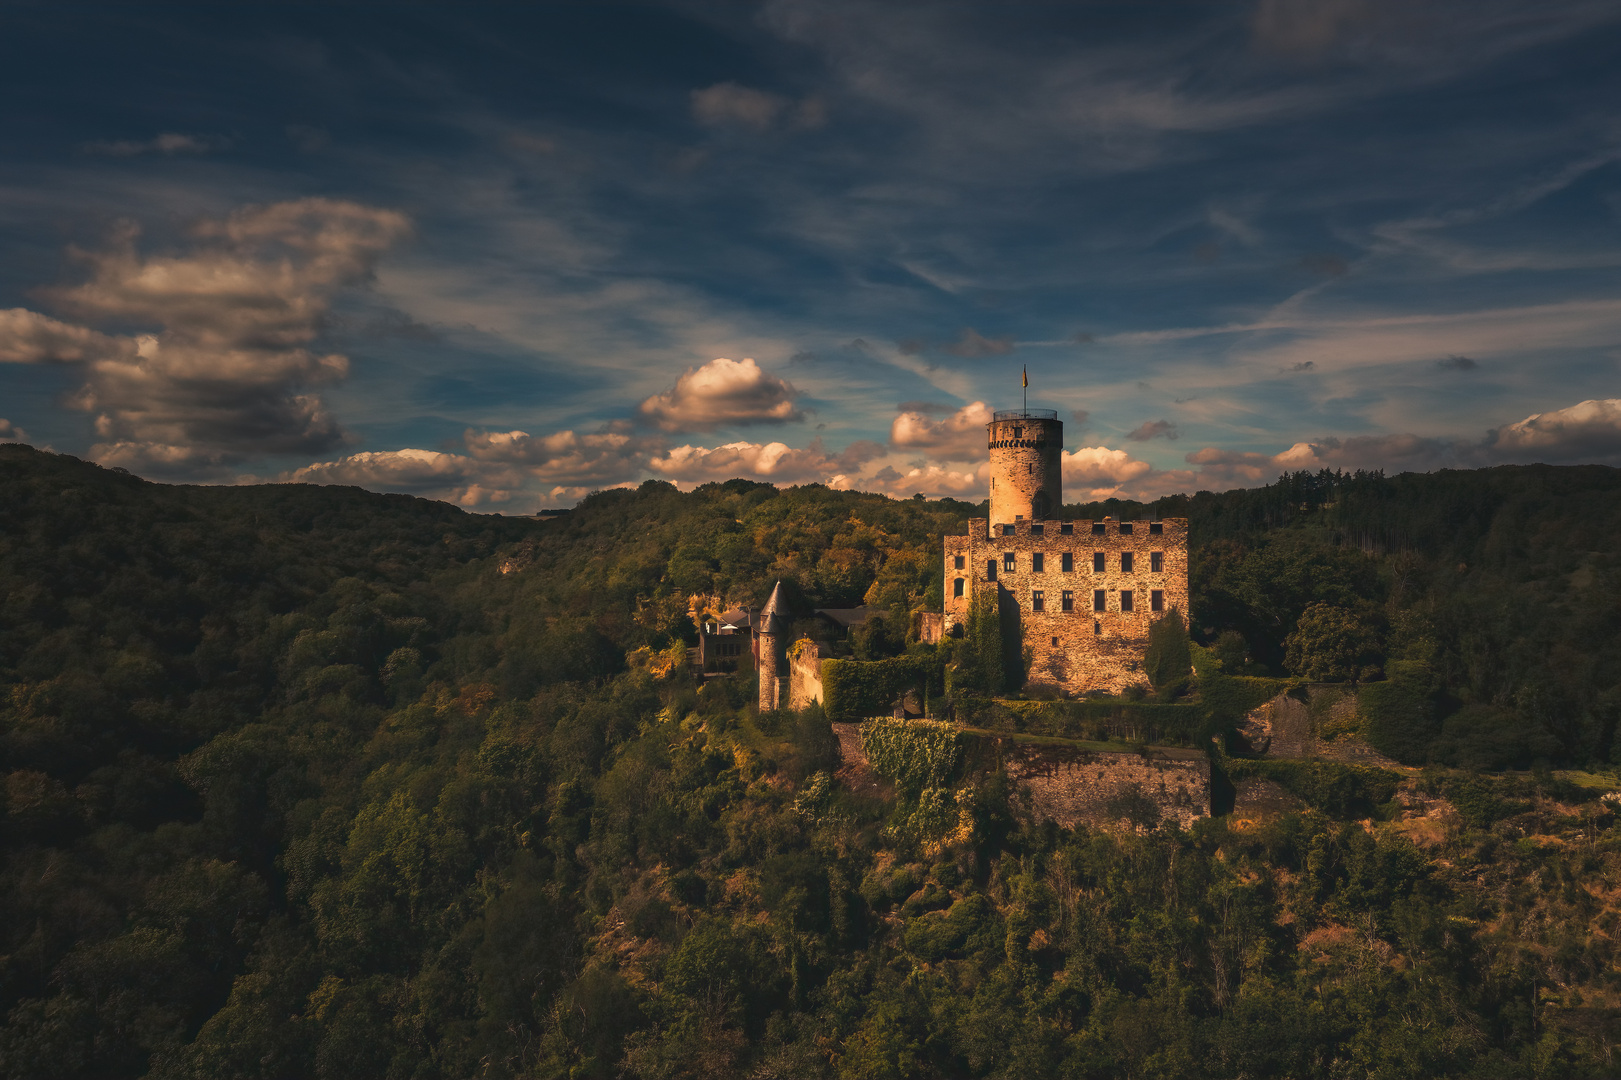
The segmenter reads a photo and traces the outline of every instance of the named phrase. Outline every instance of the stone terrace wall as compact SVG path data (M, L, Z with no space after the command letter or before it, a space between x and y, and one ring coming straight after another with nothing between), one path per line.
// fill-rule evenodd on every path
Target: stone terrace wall
M1204 754L1191 750L1159 749L1143 754L1127 752L1098 752L1056 745L1034 744L997 739L998 755L1011 783L1028 795L1028 811L1038 821L1050 819L1067 828L1082 824L1103 828L1133 827L1127 815L1144 816L1149 807L1186 828L1199 819L1211 816L1211 779L1209 763ZM840 747L841 765L837 776L853 791L891 795L892 788L873 772L861 748L860 723L836 723L831 725Z
M1163 818L1175 820L1184 828L1210 815L1210 766L1204 755L1194 751L1151 751L1147 756L1135 753L1105 753L1049 746L1003 742L1003 761L1010 781L1029 790L1032 815L1038 820L1050 819L1068 828L1082 823L1096 827L1120 827L1126 811L1152 804Z

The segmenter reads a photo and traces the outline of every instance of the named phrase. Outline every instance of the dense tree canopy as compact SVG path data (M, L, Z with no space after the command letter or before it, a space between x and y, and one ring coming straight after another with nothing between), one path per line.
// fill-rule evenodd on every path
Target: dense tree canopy
M1284 673L1291 641L1317 641L1307 611L1351 612L1375 635L1366 732L1431 768L1404 787L1325 767L1272 774L1305 808L1249 830L1224 820L1130 835L1029 824L997 772L944 766L889 799L840 788L831 734L820 712L756 714L748 676L699 685L675 662L693 631L688 609L759 601L779 577L800 611L866 602L890 617L856 644L868 654L928 650L894 631L940 603L939 535L962 528L974 506L732 481L684 494L663 483L598 494L554 522L472 515L433 502L329 487L171 488L18 446L0 446L0 1016L0 1074L17 1077L917 1076L1589 1076L1611 1071L1621 848L1607 805L1550 774L1468 772L1542 763L1608 768L1617 702L1616 477L1610 470L1507 470L1428 477L1312 477L1160 507L1194 520L1193 633L1232 674ZM967 680L1000 678L993 610L951 658Z

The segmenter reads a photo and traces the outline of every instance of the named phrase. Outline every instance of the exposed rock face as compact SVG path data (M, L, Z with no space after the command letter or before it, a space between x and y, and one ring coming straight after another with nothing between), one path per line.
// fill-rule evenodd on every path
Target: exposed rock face
M1239 725L1238 733L1253 754L1264 757L1315 760L1400 769L1400 764L1380 754L1355 734L1357 703L1355 691L1343 686L1315 684L1306 688L1305 699L1290 693L1281 694L1251 711Z
M1029 791L1029 811L1036 820L1050 819L1067 828L1081 824L1110 828L1149 828L1168 818L1185 828L1210 815L1210 765L1205 756L1197 751L1155 750L1148 753L1108 753L1006 742L1002 746L1003 761L1009 780Z

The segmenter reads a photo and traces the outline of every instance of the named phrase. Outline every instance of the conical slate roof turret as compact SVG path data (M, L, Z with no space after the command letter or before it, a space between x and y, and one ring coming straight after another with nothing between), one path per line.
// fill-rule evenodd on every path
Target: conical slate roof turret
M764 634L772 634L784 632L788 629L787 616L787 602L783 592L783 586L779 579L765 605L760 612L760 632Z

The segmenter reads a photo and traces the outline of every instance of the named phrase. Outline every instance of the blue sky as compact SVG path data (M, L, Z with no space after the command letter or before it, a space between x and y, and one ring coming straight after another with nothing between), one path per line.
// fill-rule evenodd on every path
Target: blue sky
M1066 492L1072 499L1255 485L1288 468L1427 469L1524 461L1621 463L1621 12L1615 4L1327 0L1143 5L784 2L743 4L185 5L6 3L0 59L0 434L166 480L300 479L415 492L507 514L572 503L588 490L660 477L685 485L732 477L981 498L986 411L1017 405L1027 365L1032 404L1066 418Z

